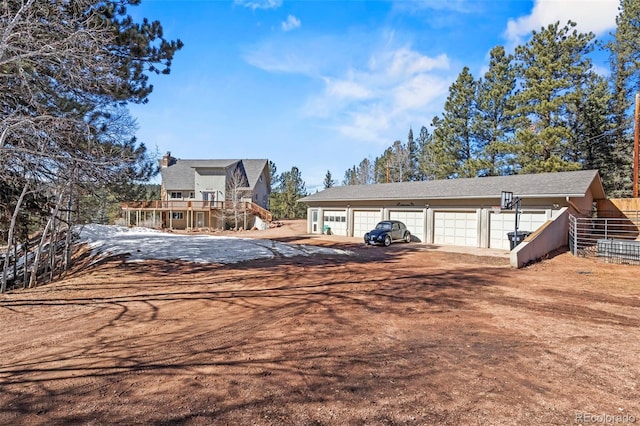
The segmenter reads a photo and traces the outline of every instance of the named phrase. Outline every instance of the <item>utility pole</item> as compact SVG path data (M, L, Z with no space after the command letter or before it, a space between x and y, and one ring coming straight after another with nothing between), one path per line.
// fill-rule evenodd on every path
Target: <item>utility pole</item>
M634 136L634 146L633 169L633 197L638 199L638 193L639 151L639 143L640 123L639 119L640 111L640 93L637 93L635 97L635 112L634 119L635 117Z

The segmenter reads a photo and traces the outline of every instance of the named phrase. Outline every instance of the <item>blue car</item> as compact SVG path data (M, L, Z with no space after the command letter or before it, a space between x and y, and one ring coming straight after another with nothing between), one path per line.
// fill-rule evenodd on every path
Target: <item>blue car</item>
M396 220L388 220L379 222L374 229L364 235L364 241L368 246L369 244L374 245L380 244L388 247L392 242L399 241L411 242L411 233L406 227L404 223Z

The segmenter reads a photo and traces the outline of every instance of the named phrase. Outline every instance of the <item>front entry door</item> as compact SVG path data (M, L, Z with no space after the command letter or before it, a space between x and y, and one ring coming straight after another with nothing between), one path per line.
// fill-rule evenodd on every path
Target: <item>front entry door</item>
M311 219L312 229L311 233L318 233L318 223L319 211L316 209L315 209L311 211L312 221Z

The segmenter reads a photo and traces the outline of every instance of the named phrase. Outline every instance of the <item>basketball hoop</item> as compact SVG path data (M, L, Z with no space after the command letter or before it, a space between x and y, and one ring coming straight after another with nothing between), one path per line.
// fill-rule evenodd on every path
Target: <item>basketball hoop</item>
M513 207L514 200L513 199L513 192L503 191L501 193L501 199L500 208L503 209L512 209Z

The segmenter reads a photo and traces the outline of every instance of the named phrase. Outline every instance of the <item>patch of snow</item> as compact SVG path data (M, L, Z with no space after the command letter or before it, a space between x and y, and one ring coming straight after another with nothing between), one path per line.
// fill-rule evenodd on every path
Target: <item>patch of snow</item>
M88 244L95 256L109 256L129 254L128 261L159 260L181 260L202 263L233 263L256 259L273 258L277 256L287 257L317 255L351 255L350 251L305 245L294 245L271 240L263 240L243 238L202 235L188 235L165 233L160 231L138 227L130 228L119 226L90 224L82 227L80 234L80 241Z

